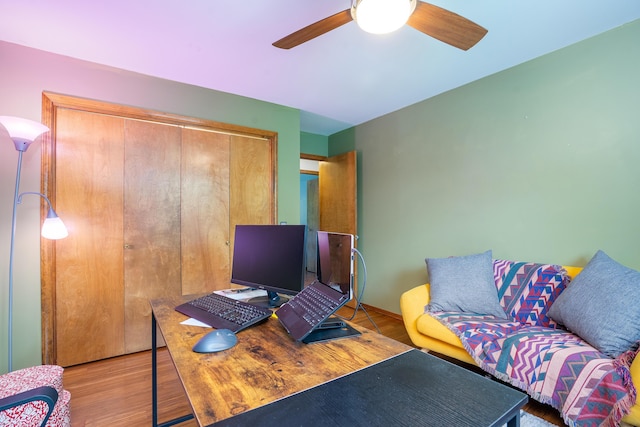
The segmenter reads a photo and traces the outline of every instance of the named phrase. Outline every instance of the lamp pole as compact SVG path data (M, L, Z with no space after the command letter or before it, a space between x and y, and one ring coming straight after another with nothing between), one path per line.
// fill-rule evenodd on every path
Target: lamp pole
M18 204L20 178L23 152L25 150L18 150L18 159L13 207L12 223L11 228L10 250L9 269L8 309L8 372L12 372L12 362L13 328L13 264L15 240L17 204Z

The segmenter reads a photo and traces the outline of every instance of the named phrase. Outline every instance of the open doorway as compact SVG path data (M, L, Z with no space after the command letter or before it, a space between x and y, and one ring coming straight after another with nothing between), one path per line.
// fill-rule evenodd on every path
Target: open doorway
M316 274L317 254L317 232L319 229L319 163L327 158L326 157L306 155L302 153L300 163L300 223L306 225L308 231L306 248L307 252L306 270L308 277L315 278Z

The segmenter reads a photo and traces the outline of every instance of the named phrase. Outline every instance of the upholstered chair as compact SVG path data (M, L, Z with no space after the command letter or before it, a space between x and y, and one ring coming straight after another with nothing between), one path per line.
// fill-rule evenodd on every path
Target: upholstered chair
M45 426L56 427L70 427L70 392L63 389L63 368L55 365L41 365L18 370L0 376L0 426L31 427ZM54 405L50 411L50 404Z

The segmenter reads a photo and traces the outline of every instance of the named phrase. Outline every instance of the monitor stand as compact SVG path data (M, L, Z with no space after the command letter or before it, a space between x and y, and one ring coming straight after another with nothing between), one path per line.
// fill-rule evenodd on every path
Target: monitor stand
M275 292L271 291L267 291L267 295L251 298L246 301L250 304L255 305L260 307L271 308L276 308L287 302L289 298L282 296Z

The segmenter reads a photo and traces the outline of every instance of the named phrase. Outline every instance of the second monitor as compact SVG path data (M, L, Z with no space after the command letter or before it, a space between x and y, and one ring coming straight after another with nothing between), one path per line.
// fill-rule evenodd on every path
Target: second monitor
M267 291L267 297L261 300L251 299L249 303L273 307L278 307L283 302L278 294L296 295L304 288L305 263L306 225L237 225L235 231L234 246L231 277L232 283Z
M353 299L354 261L353 255L354 245L354 236L350 234L337 233L322 231L317 231L318 244L317 253L317 280L343 293L349 295L349 299Z

